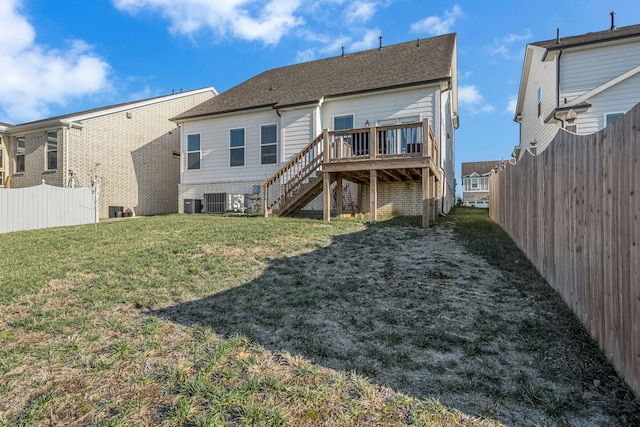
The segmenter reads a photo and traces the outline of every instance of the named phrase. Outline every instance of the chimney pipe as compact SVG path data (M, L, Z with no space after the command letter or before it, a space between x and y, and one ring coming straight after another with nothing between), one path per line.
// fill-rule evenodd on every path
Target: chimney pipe
M560 42L560 28L557 28L556 44L559 44Z
M616 29L615 24L615 11L611 11L610 13L611 17L611 26L610 30L614 30Z
M420 44L420 38L418 38L417 41L417 45L419 48Z
M382 41L383 37L381 36L379 36L379 42L380 40L379 46L379 50L382 50Z
M345 48L346 47L342 46L342 57L344 57L345 53Z

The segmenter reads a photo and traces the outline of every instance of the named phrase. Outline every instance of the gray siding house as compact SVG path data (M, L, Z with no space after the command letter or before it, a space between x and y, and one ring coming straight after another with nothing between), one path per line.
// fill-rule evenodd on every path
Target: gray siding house
M180 210L195 200L199 210L216 213L248 207L247 198L262 198L261 213L276 215L294 215L305 209L339 214L343 211L388 214L422 215L427 197L434 211L447 212L454 203L454 162L455 130L458 126L456 34L448 34L379 48L268 70L173 118L181 127Z
M533 148L539 152L545 149L560 129L579 134L592 134L604 128L627 112L640 101L640 24L618 28L613 23L608 30L567 37L560 37L527 45L514 120L520 124L520 142L512 155L519 160L526 150Z
M500 165L501 161L470 162L462 163L463 204L465 206L485 208L489 208L490 192L489 179L492 169Z
M12 188L29 187L45 182L50 185L62 187L75 186L89 186L94 179L100 184L100 202L99 215L102 219L113 215L120 210L129 210L136 215L151 215L177 212L178 187L180 172L180 131L169 119L215 96L216 90L211 87L89 110L17 125L0 124L0 172L3 186L7 185Z

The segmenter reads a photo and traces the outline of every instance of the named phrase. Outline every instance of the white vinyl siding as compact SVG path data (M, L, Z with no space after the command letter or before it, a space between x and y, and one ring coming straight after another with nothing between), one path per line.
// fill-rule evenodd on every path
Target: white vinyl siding
M337 116L349 115L355 112L354 123L354 128L364 128L367 119L371 125L380 120L402 117L415 116L429 119L432 126L435 122L435 102L437 87L430 87L375 94L369 94L342 99L333 99L325 100L323 107L323 124L322 128L333 129L333 119ZM434 133L438 133L436 128Z
M531 67L526 85L525 94L522 106L521 139L522 152L530 148L530 142L536 138L538 152L548 145L561 126L554 120L545 125L544 120L556 106L556 61L542 62L543 49L529 46L532 56ZM541 114L538 116L538 91L541 87Z
M283 155L281 160L285 163L299 152L317 136L313 130L313 122L312 118L316 108L307 108L290 110L282 112L283 134Z
M279 168L279 164L261 165L260 130L262 125L277 123L280 118L272 108L267 110L217 117L189 122L185 122L182 126L183 134L199 133L201 137L202 161L200 170L183 170L181 178L181 184L192 184L214 182L263 181L272 176ZM229 129L245 128L245 167L230 167L230 150Z
M560 64L561 79L560 84L560 105L564 104L564 97L569 102L582 94L611 80L640 64L640 41L635 41L612 46L605 46L589 45L588 48L577 50L573 49L565 51L561 57Z

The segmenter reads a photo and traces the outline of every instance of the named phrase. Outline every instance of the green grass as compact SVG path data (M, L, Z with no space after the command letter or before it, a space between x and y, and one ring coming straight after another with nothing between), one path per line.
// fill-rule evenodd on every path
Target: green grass
M499 228L480 210L458 210L429 229L419 229L419 218L392 218L371 226L360 220L336 220L328 224L314 220L176 215L110 222L89 226L0 234L0 390L0 425L162 425L219 426L412 425L423 426L579 423L592 417L612 425L640 422L637 402L571 314Z

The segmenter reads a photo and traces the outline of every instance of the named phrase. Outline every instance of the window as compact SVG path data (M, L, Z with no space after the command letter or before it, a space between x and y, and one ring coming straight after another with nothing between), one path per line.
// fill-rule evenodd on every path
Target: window
M191 134L187 136L187 170L196 170L200 169L201 165L201 149L200 134Z
M47 139L46 146L46 170L53 171L57 169L57 163L58 141L58 130L54 131L47 131L46 134Z
M539 118L541 115L541 86L538 87L537 96L537 112Z
M4 168L4 151L0 146L0 170L3 170Z
M471 181L471 188L473 189L477 189L478 187L478 179L476 178L472 178Z
M25 172L25 149L26 145L24 137L17 137L15 140L15 173L21 173Z
M606 126L609 126L624 115L624 113L608 113L610 114L606 114Z
M343 116L338 116L334 117L334 130L353 129L354 125L354 116L352 115L347 115Z
M261 164L273 164L277 163L277 125L265 125L261 127Z
M230 129L230 167L240 166L244 166L245 162L245 128L239 129Z

